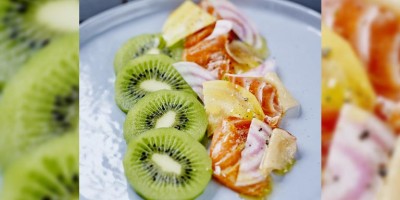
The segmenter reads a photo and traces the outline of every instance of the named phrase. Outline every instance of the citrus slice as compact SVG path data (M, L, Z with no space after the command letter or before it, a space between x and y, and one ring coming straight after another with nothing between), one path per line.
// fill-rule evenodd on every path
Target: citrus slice
M363 108L369 110L373 109L375 102L375 94L369 80L366 72L349 44L338 35L325 26L323 26L322 31L322 113L338 113L344 102L350 102Z
M260 167L266 175L275 170L281 173L286 173L294 163L296 151L297 151L296 138L292 135L286 131L282 129L277 128L272 131L272 134L266 149L265 150L264 157L262 163Z
M206 112L208 114L209 124L209 135L214 133L216 129L221 123L223 119L229 116L234 116L246 120L250 120L254 118L258 119L263 120L265 116L261 107L255 96L244 88L238 85L231 83L227 81L218 80L216 81L210 81L203 83L203 87L204 101Z
M173 45L179 41L183 39L189 35L215 22L216 18L205 11L191 1L185 1L182 5L175 10L168 18L163 27L162 33L168 47Z

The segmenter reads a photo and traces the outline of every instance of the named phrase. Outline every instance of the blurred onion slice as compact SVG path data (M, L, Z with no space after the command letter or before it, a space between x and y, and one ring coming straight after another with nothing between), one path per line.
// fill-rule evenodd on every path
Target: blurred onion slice
M233 24L231 21L227 20L218 20L216 23L216 24L213 31L206 39L206 40L210 40L216 38L221 35L225 35L229 33L232 30Z
M247 71L244 73L242 73L242 75L247 76L264 76L269 72L277 72L277 68L276 63L274 59L271 58L264 61L264 62L257 67Z
M361 199L375 199L383 180L386 176L387 166L390 154L394 147L395 137L391 130L382 122L372 114L353 105L345 104L341 111L334 135L329 156L327 161L326 168L323 179L324 183L323 188L323 199L329 200L340 199L346 200Z

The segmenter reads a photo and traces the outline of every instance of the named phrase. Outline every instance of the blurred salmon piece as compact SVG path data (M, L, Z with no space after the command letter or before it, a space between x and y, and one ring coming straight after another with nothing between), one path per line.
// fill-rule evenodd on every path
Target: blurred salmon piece
M213 176L219 182L235 191L245 195L256 196L263 196L270 185L268 181L263 181L255 184L244 186L236 186L236 180L238 175L242 151L245 147L247 137L251 122L251 120L245 120L234 117L229 117L222 121L221 125L214 133L211 144L210 151L210 155L212 160Z
M213 31L215 27L215 23L213 24L208 26L187 37L185 40L184 48L189 48L195 45L203 40L210 35Z
M400 135L400 101L396 102L387 99L380 96L377 100L377 104L375 110L376 115L381 119L387 123L394 131L397 135Z
M365 65L370 78L377 93L387 98L394 100L400 100L400 14L385 7L374 4L368 3L362 0L323 0L322 3L323 22L330 27L347 40L349 41Z

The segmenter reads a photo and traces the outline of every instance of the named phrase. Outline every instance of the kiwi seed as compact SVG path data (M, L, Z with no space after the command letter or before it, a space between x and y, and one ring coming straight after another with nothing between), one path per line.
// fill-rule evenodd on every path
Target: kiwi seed
M198 96L185 81L179 73L172 65L174 61L170 58L164 55L145 55L131 61L118 73L115 84L115 96L117 104L123 112L128 112L138 100L153 92L165 89L170 90L174 90L188 92L194 96Z

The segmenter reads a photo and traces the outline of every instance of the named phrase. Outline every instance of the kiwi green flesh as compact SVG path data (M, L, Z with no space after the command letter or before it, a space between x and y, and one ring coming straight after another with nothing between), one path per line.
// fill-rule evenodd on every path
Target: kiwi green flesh
M9 162L47 140L62 135L78 126L79 106L79 58L78 54L79 50L79 38L78 34L74 34L58 39L42 50L23 67L10 81L5 87L0 104L0 138L1 143L0 148L0 167L4 168Z
M194 96L197 96L179 73L172 65L174 60L164 55L145 55L131 61L125 66L117 76L115 86L115 94L116 102L122 111L127 112L135 105L138 100L144 97L148 94L159 90L166 89L187 92Z
M161 54L166 55L173 59L177 61L181 60L183 49L183 44L177 45L172 48L167 48L163 39L160 34L141 34L143 35L136 36L127 41L123 45L116 54L114 62L114 69L117 74L129 61L130 61L139 57L143 55L150 54Z
M128 112L124 127L124 136L127 141L151 129L166 127L171 127L180 130L193 137L194 140L201 141L205 134L208 122L205 111L201 103L193 96L185 92L178 91L160 90L160 91L149 94L137 102L133 108Z
M0 61L0 85L4 85L18 70L24 63L40 49L41 49L48 45L52 40L65 34L77 31L78 24L77 20L70 22L70 19L74 18L69 11L68 16L61 17L57 16L62 12L53 11L55 9L59 10L78 10L78 0L60 0L56 1L42 0L4 0L0 6L0 53ZM68 27L75 25L72 29L66 29L58 28L54 25L58 20L61 25L70 24ZM54 23L46 24L46 20L36 20L51 15L48 19ZM72 4L76 6L66 6ZM59 14L55 17L54 13Z
M19 158L5 171L2 191L0 193L0 199L19 200L51 200L60 199L71 200L79 198L79 150L78 135L75 131L60 137L46 142L32 151Z
M172 58L176 61L182 61L183 58L182 58L184 47L184 42L182 39L181 41L170 47L165 47L161 50L163 54L164 54Z
M206 149L202 145L186 134L173 128L161 128L148 131L129 142L127 151L123 161L125 172L129 182L137 193L146 199L193 199L201 194L207 185L211 178L211 160L207 153Z

